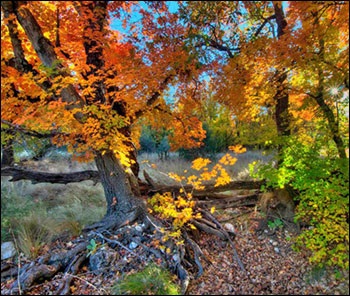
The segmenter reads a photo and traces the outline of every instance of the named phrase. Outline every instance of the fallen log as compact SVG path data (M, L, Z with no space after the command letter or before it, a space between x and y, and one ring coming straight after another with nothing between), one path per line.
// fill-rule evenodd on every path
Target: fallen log
M192 193L193 196L199 198L207 197L215 199L224 199L225 195L217 193L221 192L233 190L247 189L251 190L258 189L266 182L264 181L245 180L241 181L232 181L225 185L217 186L217 187L212 184L205 185L204 190L193 190L193 187L189 185L173 184L168 185L160 184L153 180L145 170L144 172L144 176L147 183L139 181L140 190L142 195L170 192L179 193L181 189ZM21 180L30 180L33 184L42 183L50 183L65 184L90 180L94 182L94 184L100 182L100 177L98 171L92 170L88 170L69 173L51 173L34 171L19 167L5 167L1 169L1 176L11 176L10 182L13 182Z
M229 197L220 199L198 200L195 202L199 206L204 206L208 208L214 207L218 209L218 208L222 209L229 208L245 206L255 206L257 203L259 199L259 193L258 191L254 192L255 193L244 195L238 195L233 197Z
M10 176L13 178L8 181L13 182L21 180L30 180L33 184L40 183L51 183L66 184L76 182L80 182L90 180L96 183L100 181L100 177L98 171L90 170L76 172L70 173L54 173L42 172L27 170L23 168L9 167L1 168L1 176Z
M144 170L144 176L146 181L150 187L149 193L157 193L174 192L178 193L181 189L192 193L193 196L198 197L202 197L204 196L218 198L222 198L223 195L219 196L214 193L233 190L247 189L252 190L261 188L261 186L265 184L265 181L244 180L240 181L232 181L227 184L219 186L215 186L214 184L210 184L206 185L204 189L200 190L193 189L193 186L189 185L175 184L167 185L158 183L150 177L150 175Z

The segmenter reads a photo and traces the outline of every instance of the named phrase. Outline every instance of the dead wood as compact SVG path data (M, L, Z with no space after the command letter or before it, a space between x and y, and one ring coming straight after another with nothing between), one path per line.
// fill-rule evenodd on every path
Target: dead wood
M27 170L23 168L11 167L5 167L1 169L1 176L10 176L13 178L8 181L13 182L21 180L30 180L33 184L40 183L51 183L66 184L75 182L79 182L87 180L90 180L96 183L100 181L100 177L98 171L90 170L83 171L70 173L52 173L42 172Z
M69 294L72 280L83 264L87 262L87 245L92 237L102 245L106 244L117 252L127 252L140 264L148 261L161 259L165 266L177 274L182 284L182 290L184 294L189 284L190 275L186 268L197 268L196 278L200 276L204 270L201 259L211 264L205 256L197 243L184 229L182 233L185 245L178 245L170 239L164 244L171 252L162 252L158 247L164 235L160 229L163 223L147 215L142 219L132 224L130 219L128 225L121 225L117 228L111 223L102 222L104 231L91 231L92 229L85 229L84 237L77 240L75 247L68 251L42 256L35 261L22 267L20 271L18 280L13 283L12 293L28 291L33 284L51 278L61 271L65 273L55 293L62 295ZM240 259L233 242L235 234L227 231L222 225L207 209L213 206L217 208L239 206L250 204L255 204L258 200L258 190L254 190L253 194L233 196L211 200L197 200L195 211L202 213L202 218L191 221L199 230L216 236L230 244L233 250L235 259L242 270L246 272L245 268ZM48 182L65 184L71 182L79 182L87 179L99 182L98 173L94 171L89 171L66 174L55 174L27 171L20 168L7 168L2 169L2 174L14 176L11 181L25 179L34 182ZM207 192L216 192L239 189L259 189L263 181L235 181L224 186L216 187L208 185L204 191L194 191L198 196L202 196ZM148 192L179 191L182 186L159 186L149 176L146 179ZM135 252L129 247L130 243L136 244L143 253ZM141 231L134 225L143 226Z
M39 257L37 260L27 264L21 268L18 281L14 282L11 288L12 293L16 294L20 291L24 292L30 288L35 282L42 282L43 280L50 279L61 270L65 269L69 272L72 266L73 270L78 268L74 264L76 261L78 256L81 256L81 252L85 251L88 243L84 241L79 243L72 249L68 251L64 251L52 255L48 258L45 254L43 257ZM80 264L83 261L79 261Z
M181 184L169 185L160 184L153 180L146 171L144 171L145 183L140 180L138 180L141 194L144 195L159 193L172 192L176 193L180 192L180 189L184 189L189 192L192 191L192 195L197 198L224 199L228 202L229 201L224 194L219 194L219 192L242 189L250 189L248 190L259 189L264 183L264 181L232 181L225 185L215 187L214 184L209 184L205 186L205 189L201 190L192 190L193 188L188 185L182 186ZM42 183L50 183L65 184L90 180L94 182L94 184L100 182L100 177L98 171L92 170L88 170L69 173L52 173L29 170L21 167L3 167L1 170L1 176L11 176L10 182L13 182L21 180L30 180L33 184Z
M241 260L240 259L234 244L232 239L231 239L230 235L224 228L220 222L210 213L209 212L202 209L199 209L199 210L203 215L206 218L214 222L215 224L223 234L230 244L233 250L235 258L242 271L245 273L247 273L245 268Z
M225 185L217 186L214 184L207 184L204 189L200 190L193 189L193 186L189 185L174 184L168 185L161 184L152 179L148 173L145 170L143 171L145 179L151 188L150 187L149 193L155 193L176 192L180 192L180 188L188 192L192 192L192 195L196 197L201 197L205 196L208 197L221 198L225 195L218 195L214 193L233 190L243 189L247 189L251 190L256 189L260 189L263 184L264 186L265 181L244 180L238 181L232 181Z
M209 200L197 200L196 202L198 206L203 206L207 208L214 207L218 209L232 208L236 207L247 206L255 206L259 200L259 196L258 192L256 192L252 194L243 195L239 195L232 197L228 197L220 199L214 199L214 200L209 198Z

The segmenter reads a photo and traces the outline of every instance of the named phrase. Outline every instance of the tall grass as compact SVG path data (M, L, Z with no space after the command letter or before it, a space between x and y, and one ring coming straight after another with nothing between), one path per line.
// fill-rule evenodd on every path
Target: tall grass
M16 239L20 250L28 257L35 257L43 246L51 241L51 239L65 233L72 235L79 235L84 226L100 220L106 212L106 205L102 186L100 184L94 185L89 181L64 185L62 184L49 184L45 183L33 184L29 181L8 182L8 177L2 177L1 188L1 242L12 240L11 230L12 229Z

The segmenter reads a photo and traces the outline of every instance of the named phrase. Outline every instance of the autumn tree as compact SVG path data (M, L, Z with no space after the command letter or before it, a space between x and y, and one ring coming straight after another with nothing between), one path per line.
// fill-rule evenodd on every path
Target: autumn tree
M183 45L183 39L186 29L178 20L177 15L169 12L165 2L155 2L144 4L129 2L89 1L22 1L2 1L1 73L2 77L1 109L2 123L9 129L50 137L55 145L65 145L71 153L77 153L82 160L95 160L107 202L107 211L103 220L88 229L109 230L117 229L136 220L154 227L145 204L140 195L138 180L139 167L136 158L137 143L140 131L139 121L143 118L161 117L165 126L173 128L171 143L176 147L189 147L198 146L205 135L200 121L187 111L193 102L194 89L192 79L196 77L199 70L194 58L188 53ZM169 109L164 100L164 92L172 85L176 85L179 96L177 108ZM112 24L120 24L120 30L111 29ZM130 16L137 15L138 21Z
M169 13L164 4L155 3L144 9L139 6L139 13L142 18L142 25L131 30L132 35L124 37L117 31L109 29L110 18L116 18L123 21L126 27L129 20L127 14L137 7L129 3L122 3L97 1L91 2L3 2L2 7L3 16L2 27L3 32L2 47L2 119L41 133L55 133L52 140L58 145L67 145L70 151L83 152L87 158L94 158L101 177L108 205L107 212L104 222L117 227L128 221L132 221L145 214L144 206L136 196L138 191L137 187L138 165L136 160L137 122L141 117L150 116L154 110L165 113L168 111L162 96L163 92L176 80L179 85L189 80L194 73L190 58L181 46L181 36L185 31L179 24L175 15ZM193 130L189 133L181 128L177 129L179 142L193 141L188 145L194 145L204 137L199 121L190 120L179 114L180 126Z
M259 115L263 114L267 108L273 108L276 127L279 136L288 136L290 132L289 98L286 89L285 82L287 73L278 65L274 63L275 55L269 44L280 42L286 26L285 16L280 2L243 2L239 1L231 2L227 1L213 2L206 1L201 3L189 2L183 9L183 16L191 25L189 39L189 45L193 50L202 52L204 56L209 58L205 60L211 63L216 72L214 84L217 86L216 97L219 101L231 107L238 119L243 121L259 120Z
M211 64L215 72L216 98L230 107L240 120L259 122L261 116L273 111L277 134L281 138L277 141L281 149L285 138L303 128L315 114L315 104L328 124L326 128L331 133L341 158L345 157L344 133L339 132L339 123L336 115L340 111L335 106L346 105L346 100L341 103L337 97L331 95L330 90L336 88L348 89L348 55L346 49L348 45L348 3L343 1L335 2L319 2L241 1L227 1L213 2L205 1L200 3L192 2L183 5L182 16L190 25L190 32L187 45L194 51L200 52L203 57L202 62Z
M289 2L273 1L246 1L194 2L190 1L183 5L182 16L191 26L187 45L194 51L199 52L205 57L201 61L211 64L215 72L213 76L214 83L217 87L216 98L231 108L240 120L262 123L262 115L274 113L275 128L278 138L274 137L275 133L268 134L267 142L273 141L278 148L278 166L268 165L263 167L257 176L268 181L269 188L288 188L296 194L295 199L298 203L298 218L312 224L314 230L306 231L300 237L301 244L313 252L312 261L318 264L337 265L348 269L347 253L349 244L348 227L348 151L349 55L348 48L349 24L349 3L344 1L293 1ZM335 249L340 252L335 256Z

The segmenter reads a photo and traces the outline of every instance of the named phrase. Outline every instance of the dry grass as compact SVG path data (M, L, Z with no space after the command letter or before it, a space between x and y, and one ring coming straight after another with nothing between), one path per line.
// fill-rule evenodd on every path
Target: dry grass
M84 226L100 220L106 212L106 205L103 188L101 184L94 185L91 181L67 184L51 184L45 183L33 184L29 181L8 182L9 177L2 177L1 188L2 205L1 210L1 241L11 240L10 229L14 231L21 249L27 256L34 256L40 250L41 246L53 237L63 232L67 232L73 235L78 235ZM171 153L168 160L159 160L157 154L139 154L140 172L140 178L143 178L142 170L146 170L157 182L169 184L175 182L166 175L170 172L182 175L186 169L189 174L197 173L191 169L191 162L180 158L176 153ZM56 173L71 172L97 168L94 163L80 163L71 161L68 157L53 159L48 158L39 162L29 161L24 164L34 170ZM248 164L254 161L266 161L271 157L263 155L260 151L253 151L237 155L237 161L234 166L226 168L232 179L245 179L249 178ZM211 165L216 164L214 159ZM218 155L217 160L223 155Z

